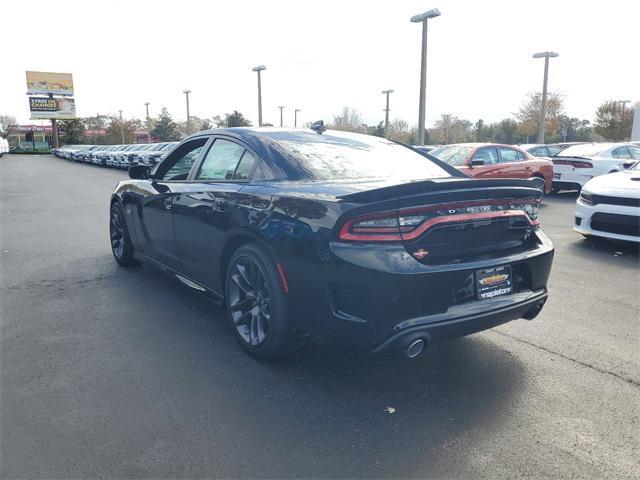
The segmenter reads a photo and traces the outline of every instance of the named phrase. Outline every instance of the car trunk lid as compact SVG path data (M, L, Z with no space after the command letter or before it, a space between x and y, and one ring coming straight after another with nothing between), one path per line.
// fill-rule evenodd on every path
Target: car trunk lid
M545 182L538 180L501 179L453 179L413 182L344 195L340 197L343 201L357 202L362 205L348 212L345 221L340 225L339 236L342 241L371 243L380 242L391 242L402 243L409 254L422 263L431 264L449 263L500 255L528 248L534 231L538 226L537 212Z

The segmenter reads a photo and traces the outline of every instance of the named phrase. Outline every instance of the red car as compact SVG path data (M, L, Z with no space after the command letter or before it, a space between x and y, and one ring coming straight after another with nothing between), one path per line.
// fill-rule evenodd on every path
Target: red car
M522 149L511 145L479 143L465 143L441 146L429 152L429 154L459 169L469 176L476 178L526 178L539 177L545 181L545 192L550 193L552 188L553 174L553 165L551 161L533 156Z

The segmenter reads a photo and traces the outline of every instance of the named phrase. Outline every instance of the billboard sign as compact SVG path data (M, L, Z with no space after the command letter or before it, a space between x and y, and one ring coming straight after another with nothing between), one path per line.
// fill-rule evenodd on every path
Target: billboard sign
M68 73L40 72L30 71L26 71L26 77L28 90L27 95L49 94L69 96L74 96L72 74Z
M31 119L58 119L62 120L67 119L72 119L76 118L75 105L75 100L70 98L29 97L29 103L31 114Z

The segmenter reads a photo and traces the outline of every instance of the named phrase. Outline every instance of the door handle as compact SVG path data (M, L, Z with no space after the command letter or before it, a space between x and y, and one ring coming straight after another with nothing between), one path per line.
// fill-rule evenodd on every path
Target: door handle
M172 207L173 202L173 198L171 197L165 198L164 203L164 205L166 210L170 210Z

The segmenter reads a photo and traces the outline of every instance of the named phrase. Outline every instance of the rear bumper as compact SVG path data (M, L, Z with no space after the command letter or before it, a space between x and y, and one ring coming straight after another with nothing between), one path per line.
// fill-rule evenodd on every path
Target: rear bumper
M536 292L524 292L500 298L478 302L471 306L462 305L458 307L453 307L444 314L415 318L396 326L396 332L371 351L375 353L386 351L403 351L413 342L419 339L423 340L426 345L479 332L520 318L533 319L540 312L548 297L546 289Z
M340 245L332 244L333 257L322 266L308 264L299 259L281 258L288 281L290 314L297 327L312 334L318 343L362 351L377 351L405 349L407 343L418 338L428 343L471 334L519 318L533 318L548 297L546 288L554 253L553 244L542 232L537 231L540 242L537 248L498 258L485 258L473 262L428 266L415 261L402 246L375 247ZM477 300L475 275L478 270L510 264L513 272L514 293L488 300Z
M553 188L558 189L581 189L584 184L594 176L593 169L576 169L569 171L563 171L556 165L554 169Z

